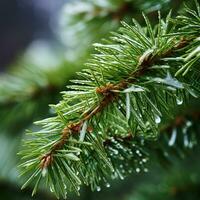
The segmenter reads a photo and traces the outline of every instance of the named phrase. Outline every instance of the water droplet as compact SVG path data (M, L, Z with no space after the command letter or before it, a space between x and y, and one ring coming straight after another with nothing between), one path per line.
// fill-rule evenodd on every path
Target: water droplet
M170 139L168 143L169 146L173 146L176 140L177 134L177 130L174 128L172 132L171 138Z
M101 191L101 187L99 186L97 186L96 189L98 192Z
M125 170L123 169L122 168L122 173L125 174Z
M120 156L119 158L120 160L124 160L124 157Z
M140 154L140 151L138 150L136 150L136 154Z
M192 126L192 122L191 121L187 121L186 124L187 127L191 127Z
M140 172L140 168L136 168L136 172L139 173Z
M148 169L146 168L144 168L144 172L148 172Z
M187 134L185 134L184 137L184 146L187 147L189 146L189 143Z
M130 169L127 171L130 173L132 173L132 170Z
M121 171L118 171L119 178L122 180L124 180L124 176L119 172Z
M161 120L160 116L157 115L155 118L155 121L158 125L161 121Z
M106 183L106 187L109 188L110 186L110 184L108 183Z
M143 163L146 163L147 161L146 157L145 159L144 157L142 160Z
M50 186L50 190L53 194L54 191L52 187L53 186Z
M120 145L118 144L116 144L116 146L119 150Z
M182 105L183 103L183 99L179 98L176 99L177 105Z
M131 151L129 151L129 154L132 155L134 153Z
M113 150L114 154L117 155L119 153L118 150L114 149Z

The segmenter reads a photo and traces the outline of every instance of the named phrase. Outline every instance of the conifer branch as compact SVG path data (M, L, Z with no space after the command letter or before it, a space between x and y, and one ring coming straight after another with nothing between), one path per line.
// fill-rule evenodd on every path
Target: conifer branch
M61 136L62 134L60 141L53 145L50 152L46 155L42 157L41 162L41 167L42 169L48 167L48 165L52 163L53 158L53 154L57 150L61 149L65 144L69 138L71 134L79 134L82 126L84 122L89 120L95 115L102 111L111 103L117 99L118 93L120 91L122 91L126 89L130 83L135 83L137 79L138 78L144 75L146 71L158 61L163 58L171 56L174 52L183 48L190 44L191 43L189 43L191 39L181 39L177 44L170 49L169 49L161 55L157 56L158 55L154 56L150 54L148 54L146 58L142 55L139 60L140 65L137 70L130 74L127 78L122 80L118 83L114 85L109 83L105 86L101 86L96 88L96 93L101 94L103 97L99 104L95 108L90 110L86 113L84 113L85 116L79 121L73 124L74 123L67 124L63 130Z
M110 176L123 178L127 173L125 169L133 169L140 173L140 166L146 171L145 164L147 160L148 150L145 146L145 141L151 141L159 138L159 125L163 116L173 116L175 107L186 101L190 96L197 97L199 88L191 84L190 73L195 73L200 78L200 73L196 73L200 56L196 50L199 46L200 14L198 10L188 16L181 16L176 19L185 19L181 22L172 20L170 14L164 22L159 15L158 25L153 28L145 15L146 27L142 28L135 20L133 26L122 22L123 27L103 44L95 44L96 50L100 53L94 54L87 66L89 67L78 73L83 79L73 81L75 85L67 86L72 90L63 92L63 100L58 104L52 107L56 110L57 116L38 122L43 127L39 132L29 133L31 138L24 141L24 148L20 153L24 161L21 165L23 174L33 173L23 187L36 180L33 194L36 192L39 182L46 180L47 184L56 195L65 197L68 190L72 190L78 193L82 182L91 185L92 189L100 190L99 184L102 179L105 183ZM127 145L123 145L123 139L129 138L131 134L134 139ZM114 139L107 149L107 142L110 137ZM195 27L192 31L188 30L188 24ZM176 73L184 67L184 76L179 76L183 71ZM188 60L188 53L192 55ZM123 160L127 159L126 166Z

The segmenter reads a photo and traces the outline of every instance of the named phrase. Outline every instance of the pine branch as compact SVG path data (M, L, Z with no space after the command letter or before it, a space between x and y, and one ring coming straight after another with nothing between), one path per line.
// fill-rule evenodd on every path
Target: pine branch
M191 81L188 76L190 74L184 73L185 76L174 76L182 67L188 64L188 59L183 58L200 45L198 40L200 25L199 21L196 21L192 18L200 18L199 12L197 11L188 16L182 16L182 18L187 19L183 25L180 21L173 22L169 13L166 21L162 20L159 14L159 21L157 26L153 29L145 15L146 28L142 28L138 23L134 21L134 27L123 22L123 26L118 33L113 33L112 37L103 44L95 44L96 50L100 53L94 54L87 66L88 68L83 70L79 75L82 79L72 81L76 84L69 86L70 91L63 92L63 100L58 105L52 106L58 115L55 117L44 120L37 123L44 127L40 131L27 134L31 137L24 142L24 148L20 153L24 161L21 165L23 174L31 173L32 175L24 185L25 188L30 182L35 182L34 195L41 180L46 180L50 190L58 196L62 195L65 199L66 191L73 190L79 193L79 189L81 182L91 185L92 189L100 190L99 183L102 180L106 182L108 177L122 177L128 172L120 170L120 164L123 160L127 161L127 169L133 166L136 172L140 170L139 163L145 164L148 153L145 150L144 141L151 139L158 139L159 125L163 117L173 116L175 107L185 102L190 95L197 96L194 89L198 90L200 88L190 87ZM118 150L114 149L116 156L109 155L104 145L109 137L128 137L127 132L132 135L135 139L131 145L127 147L117 142L115 143L121 148L120 157ZM200 55L195 53L191 60L196 59L188 65L192 73L196 73L197 63ZM186 34L187 26L188 22L195 25L195 31L191 31Z

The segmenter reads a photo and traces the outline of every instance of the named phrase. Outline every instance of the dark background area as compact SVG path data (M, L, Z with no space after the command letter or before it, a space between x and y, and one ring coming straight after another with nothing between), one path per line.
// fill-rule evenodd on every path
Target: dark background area
M52 28L51 28L54 23L56 19L57 14L63 3L67 2L67 0L21 0L1 0L0 3L0 71L4 71L9 64L18 56L23 49L35 39L41 39L54 40L54 34Z

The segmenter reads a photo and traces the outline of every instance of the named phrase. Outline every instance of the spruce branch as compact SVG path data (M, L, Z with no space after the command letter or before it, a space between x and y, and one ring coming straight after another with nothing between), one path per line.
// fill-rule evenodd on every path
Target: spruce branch
M186 36L185 31L187 25L172 21L170 13L164 21L159 14L159 24L153 28L145 15L146 27L141 27L135 20L133 26L122 21L122 28L102 44L94 44L98 53L94 54L84 70L78 73L82 79L72 81L75 85L67 86L71 90L63 92L63 99L59 104L52 106L56 110L57 116L36 122L44 128L36 132L28 132L29 138L24 141L24 148L20 153L24 162L20 165L23 174L32 174L22 188L35 181L34 195L40 182L46 180L47 186L58 196L66 197L66 192L72 190L78 193L82 183L91 185L92 189L100 190L100 182L106 182L109 177L115 178L119 177L123 179L129 169L139 172L141 167L146 171L145 165L148 154L144 141L158 140L159 126L163 117L173 117L175 107L185 102L191 96L198 96L194 91L200 88L190 87L191 81L187 75L174 77L177 71L187 64L186 54L200 45L198 41L200 26L199 20L197 29ZM196 60L190 63L190 70L196 73L197 64ZM128 145L124 144L124 138L130 138L134 138ZM200 18L198 10L190 18Z

